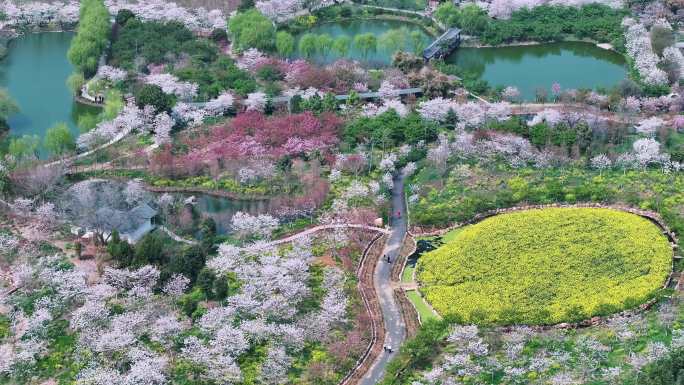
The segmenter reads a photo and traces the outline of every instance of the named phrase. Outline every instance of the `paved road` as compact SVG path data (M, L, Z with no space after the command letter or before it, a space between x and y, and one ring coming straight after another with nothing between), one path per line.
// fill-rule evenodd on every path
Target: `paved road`
M386 333L384 345L390 345L393 349L393 353L382 353L359 383L361 385L372 385L377 383L382 379L388 362L395 356L398 349L406 337L406 330L400 310L395 301L391 284L391 271L393 265L381 260L377 265L374 280L374 285L378 294L381 309L383 314ZM401 176L396 179L392 193L392 209L393 215L391 224L392 232L385 246L384 253L390 256L391 262L395 262L400 251L403 238L407 230L407 223L405 213L404 186L404 178ZM397 211L401 211L401 217L397 218Z

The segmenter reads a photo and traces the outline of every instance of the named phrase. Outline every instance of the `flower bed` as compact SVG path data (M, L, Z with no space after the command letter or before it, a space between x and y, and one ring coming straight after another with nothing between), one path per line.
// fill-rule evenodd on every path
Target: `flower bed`
M421 258L418 265L418 277L427 300L442 314L455 314L467 322L503 324L550 324L579 321L595 315L605 315L636 306L652 298L663 285L671 270L672 249L659 228L644 218L622 211L593 208L550 208L498 215L466 228L447 244Z

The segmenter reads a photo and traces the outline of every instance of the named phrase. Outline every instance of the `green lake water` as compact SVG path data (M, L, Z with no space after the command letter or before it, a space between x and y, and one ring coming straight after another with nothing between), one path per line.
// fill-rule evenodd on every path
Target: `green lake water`
M558 82L563 89L582 88L612 87L627 77L627 67L623 56L615 52L602 49L590 43L576 42L564 42L538 45L490 48L459 48L446 60L468 71L473 72L492 86L516 86L525 100L534 100L537 88L545 88L551 96L550 89L553 83Z
M593 44L581 42L562 42L536 45L488 48L458 48L447 60L487 81L492 86L517 86L525 100L534 100L537 88L546 88L550 96L551 85L557 81L563 89L574 88L583 88L612 87L627 77L627 67L623 56L615 52L599 48ZM405 28L408 32L419 31L424 47L434 39L416 24L387 20L355 20L353 21L323 23L297 35L297 48L294 57L303 57L298 48L301 37L304 33L327 34L334 38L343 35L347 36L353 41L355 35L373 33L379 42L384 33L392 29ZM365 56L353 43L346 58L361 61L373 67L388 65L393 54L379 43L376 51ZM333 52L324 55L319 52L309 59L318 63L330 63L341 57ZM414 50L415 46L408 37L405 42L405 49Z
M79 132L76 123L80 114L97 112L96 108L78 105L74 100L66 84L66 80L73 70L66 56L73 34L69 32L43 33L27 34L11 41L7 57L0 61L0 87L8 89L10 95L17 103L21 111L9 119L10 135L16 136L29 135L37 135L42 139L47 129L59 122L66 122L76 136Z

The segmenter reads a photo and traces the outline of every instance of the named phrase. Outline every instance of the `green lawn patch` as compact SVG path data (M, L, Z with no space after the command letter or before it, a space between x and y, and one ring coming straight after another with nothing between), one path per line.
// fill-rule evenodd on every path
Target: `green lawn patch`
M412 302L418 312L420 316L421 322L425 322L426 320L433 319L439 319L432 311L430 307L426 304L424 300L416 290L410 290L405 292L408 299Z
M403 271L401 281L405 283L412 282L413 280L413 274L415 270L415 265L414 265L407 263Z
M455 240L457 236L463 229L462 227L459 227L448 232L442 236L441 240L444 244L449 243Z
M423 285L421 289L426 298L441 315L452 314L460 317L466 322L489 324L549 324L582 320L594 315L605 315L636 306L657 294L671 270L672 251L668 241L659 228L644 218L625 212L607 209L581 208L552 208L541 210L531 210L499 215L464 228L441 247L421 257L418 263L417 278Z

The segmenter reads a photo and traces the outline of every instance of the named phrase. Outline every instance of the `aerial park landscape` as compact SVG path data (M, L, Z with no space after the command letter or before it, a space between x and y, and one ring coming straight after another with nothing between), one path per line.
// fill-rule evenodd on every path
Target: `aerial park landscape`
M225 0L138 1L130 0L0 0L0 384L61 385L493 385L523 384L546 385L672 385L684 383L684 283L680 235L684 229L684 3L677 0Z

